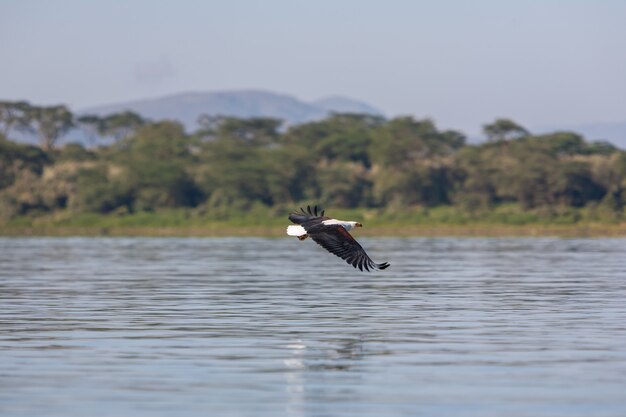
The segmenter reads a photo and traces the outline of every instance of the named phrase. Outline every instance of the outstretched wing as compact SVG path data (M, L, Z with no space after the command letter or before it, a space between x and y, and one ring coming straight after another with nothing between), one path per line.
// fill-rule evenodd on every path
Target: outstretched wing
M382 270L387 268L390 264L386 262L379 264L372 261L362 247L350 234L342 225L327 225L319 224L307 230L312 239L326 250L343 259L349 264L362 271L364 268L368 271L377 269Z
M318 223L329 218L324 217L324 210L318 211L318 207L315 205L313 211L309 205L306 212L302 207L299 212L293 212L289 214L289 220L296 224L311 225Z

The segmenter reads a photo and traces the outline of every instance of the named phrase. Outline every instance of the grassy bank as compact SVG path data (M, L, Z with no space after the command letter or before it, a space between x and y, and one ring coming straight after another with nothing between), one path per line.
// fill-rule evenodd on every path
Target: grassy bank
M431 209L415 208L409 210L383 211L371 209L337 209L326 213L333 217L362 221L365 227L355 233L361 236L562 236L566 237L583 236L626 236L626 222L613 213L604 212L600 209L564 209L559 212L525 211L514 205L503 205L492 209L472 213L453 207L439 207ZM289 223L286 218L289 208L275 208L257 207L247 211L209 210L198 209L100 215L64 212L30 217L19 217L0 223L0 235L9 236L233 236L283 236L285 227Z

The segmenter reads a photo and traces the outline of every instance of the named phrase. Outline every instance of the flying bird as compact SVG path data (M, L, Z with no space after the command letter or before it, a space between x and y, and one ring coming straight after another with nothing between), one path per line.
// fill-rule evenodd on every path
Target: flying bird
M287 226L287 235L298 237L299 240L304 240L309 236L318 244L331 253L345 260L347 263L360 270L383 270L391 265L387 262L378 264L372 261L360 244L352 237L349 231L356 227L362 227L361 223L354 221L344 221L324 216L324 210L318 213L318 208L316 205L312 211L310 206L307 206L307 211L301 208L299 212L294 212L290 213L288 218L294 225Z

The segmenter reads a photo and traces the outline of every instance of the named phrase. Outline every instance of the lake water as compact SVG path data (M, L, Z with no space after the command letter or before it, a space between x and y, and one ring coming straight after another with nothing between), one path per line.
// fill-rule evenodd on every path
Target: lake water
M391 261L390 269L374 273L360 273L308 240L251 238L0 238L0 416L13 416L585 416L626 416L626 239L468 238L360 239L375 262Z

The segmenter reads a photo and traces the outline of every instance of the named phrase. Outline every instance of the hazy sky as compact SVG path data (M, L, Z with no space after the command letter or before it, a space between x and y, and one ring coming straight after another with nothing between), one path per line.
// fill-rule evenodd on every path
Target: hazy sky
M469 133L478 131L481 125L498 117L508 117L529 128L626 120L626 1L620 0L440 0L436 1L298 0L186 0L166 1L144 0L0 0L0 99L25 99L38 104L66 103L74 110L89 106L180 92L237 89L261 89L290 94L307 101L330 95L343 95L363 100L381 109L388 116L412 114L417 117L432 117L440 127L461 129Z

